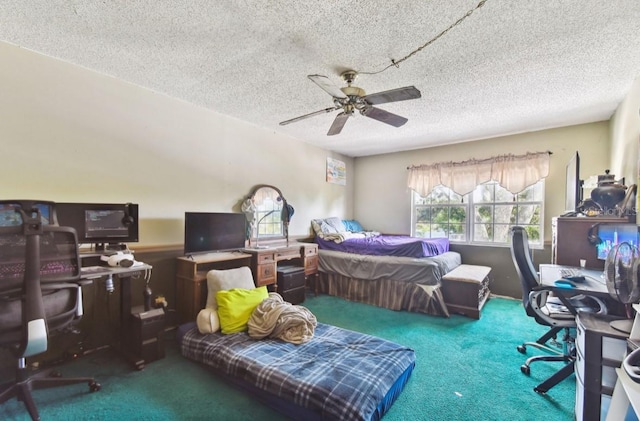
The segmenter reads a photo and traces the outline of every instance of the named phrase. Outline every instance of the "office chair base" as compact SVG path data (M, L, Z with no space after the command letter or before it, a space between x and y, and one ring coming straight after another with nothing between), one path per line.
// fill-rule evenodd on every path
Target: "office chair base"
M547 355L543 356L538 356L530 357L520 368L522 373L527 374L525 375L530 375L530 364L537 361L541 361L564 362L566 363L572 361L572 357L564 355Z
M547 345L547 342L552 341L555 343L558 334L564 328L555 326L550 329L543 335L534 342L526 342L521 345L517 347L519 353L526 354L527 345L538 349L542 349L555 354L561 354L560 348L552 348Z
M564 353L563 349L550 347L546 345L535 342L526 342L521 345L517 346L517 350L522 354L526 354L527 350L527 347L533 347L550 353L554 355L563 355Z
M559 370L543 382L541 383L533 389L536 393L544 394L553 387L574 373L575 369L573 358L570 363L566 364L563 368Z
M14 397L23 402L30 415L33 420L39 420L40 416L32 396L32 390L56 387L87 382L90 392L95 392L101 390L101 385L90 377L76 377L72 378L52 377L43 377L42 372L30 377L26 376L26 369L22 368L18 368L16 377L17 381L0 386L0 403L3 403Z

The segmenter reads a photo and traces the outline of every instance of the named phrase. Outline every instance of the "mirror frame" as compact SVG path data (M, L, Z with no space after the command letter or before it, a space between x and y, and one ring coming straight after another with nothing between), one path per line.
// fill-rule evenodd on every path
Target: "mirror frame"
M288 203L285 198L280 189L272 185L265 184L261 184L254 187L244 201L242 206L242 210L245 214L247 218L247 237L250 247L260 248L259 243L260 238L266 241L280 240L284 239L288 242L288 225L289 221L288 208ZM276 200L280 199L282 203L278 209L263 211L264 215L260 216L261 211L257 207L255 202L256 196L261 189L272 189L276 194ZM279 220L282 227L282 234L260 236L259 232L260 224L270 215L279 211Z

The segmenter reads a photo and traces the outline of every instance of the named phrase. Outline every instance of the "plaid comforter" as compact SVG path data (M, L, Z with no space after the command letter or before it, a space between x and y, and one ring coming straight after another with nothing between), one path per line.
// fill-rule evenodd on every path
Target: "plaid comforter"
M380 338L319 323L312 340L304 344L296 345L275 339L254 340L245 333L226 335L218 333L203 335L195 328L185 334L182 343L182 353L185 357L212 367L230 376L235 377L281 398L306 408L326 419L357 420L368 420L382 416L375 410L399 377L408 369L415 365L415 355L412 349Z

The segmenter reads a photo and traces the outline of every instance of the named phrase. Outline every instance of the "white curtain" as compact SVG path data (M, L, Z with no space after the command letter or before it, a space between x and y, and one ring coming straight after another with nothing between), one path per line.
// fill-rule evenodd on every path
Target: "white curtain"
M509 191L514 194L518 193L549 175L549 152L540 152L521 155L503 155L481 160L473 159L461 162L447 162L409 167L408 186L422 196L427 196L437 185L443 185L462 195L472 192L477 185L493 180Z

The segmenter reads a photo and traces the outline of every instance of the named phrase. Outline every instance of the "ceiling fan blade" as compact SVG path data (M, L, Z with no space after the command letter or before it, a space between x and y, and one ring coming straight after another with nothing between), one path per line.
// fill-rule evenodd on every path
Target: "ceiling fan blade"
M292 123L308 118L318 115L328 113L336 110L340 108L341 107L332 107L317 111L304 115L295 118L280 122L279 125L283 126Z
M327 134L329 136L336 135L340 133L345 124L348 119L353 114L347 114L343 112L342 112L337 115L332 124Z
M363 98L368 104L373 105L385 103L401 101L420 98L421 94L419 90L413 86L406 87L400 88L395 89L372 94L364 96Z
M396 127L399 127L405 124L408 120L408 119L381 109L373 107L367 107L361 112L365 116Z
M337 98L341 98L343 99L348 97L327 77L322 75L308 75L308 78L315 83L322 89L328 93L333 97Z

